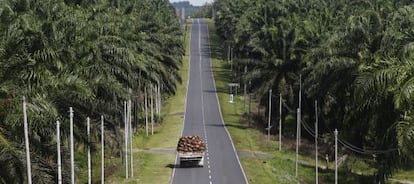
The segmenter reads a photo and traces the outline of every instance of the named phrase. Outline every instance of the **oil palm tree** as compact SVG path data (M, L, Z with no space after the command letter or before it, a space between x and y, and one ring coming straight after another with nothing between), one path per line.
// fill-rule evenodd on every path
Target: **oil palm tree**
M33 181L37 183L49 183L56 181L55 164L54 122L59 119L63 122L67 121L67 110L70 105L75 108L75 136L80 144L88 144L84 130L85 126L84 120L86 116L96 117L103 114L108 118L108 146L117 150L119 129L115 126L122 114L122 107L120 101L129 98L128 88L133 88L137 93L144 88L138 84L158 80L169 87L164 92L172 93L178 78L169 78L173 74L177 74L179 61L183 53L181 32L178 22L175 18L174 11L167 1L154 1L144 0L135 2L125 1L103 1L99 2L87 1L38 1L27 4L22 1L16 4L0 3L0 62L2 66L0 70L0 145L0 168L13 167L0 175L0 181L8 183L22 183L26 181L24 173L25 168L22 145L21 118L21 96L27 96L30 121L30 136L33 172ZM151 24L144 20L142 15L149 15L157 13L153 28L142 26ZM67 140L68 134L66 123L62 123L62 138ZM64 159L64 177L67 177L67 159ZM141 5L147 5L145 9L136 9ZM153 50L146 50L149 44Z

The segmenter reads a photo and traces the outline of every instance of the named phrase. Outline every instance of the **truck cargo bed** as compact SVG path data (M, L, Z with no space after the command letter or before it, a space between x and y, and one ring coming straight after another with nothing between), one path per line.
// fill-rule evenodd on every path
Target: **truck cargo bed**
M182 136L179 140L177 147L177 149L180 165L183 166L195 165L203 167L204 161L204 153L206 150L206 146L203 139L199 136L195 135L192 135L188 136Z

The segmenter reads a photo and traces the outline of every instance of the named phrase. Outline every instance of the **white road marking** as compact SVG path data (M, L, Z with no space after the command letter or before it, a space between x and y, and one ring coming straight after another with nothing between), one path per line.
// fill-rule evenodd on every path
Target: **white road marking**
M199 30L199 61L200 77L201 95L201 103L202 111L203 129L205 137L206 150L207 164L208 167L210 184L212 184L212 179L210 167L210 160L208 152L208 139L206 131L205 121L204 104L203 88L202 65L201 45L201 27L199 21L199 19L197 19Z
M192 27L190 33L189 38L190 38L189 45L190 46L188 60L188 66L189 68L187 74L187 88L185 98L185 103L184 112L183 123L180 135L181 135L180 138L183 134L184 129L185 125L185 122L187 110L187 103L188 89L190 77L191 61L191 43L192 31ZM170 183L172 184L175 174L175 167L173 167L172 176L171 174ZM178 165L177 160L178 162L178 153L176 153L175 164L176 165Z
M200 59L201 57L201 36L200 33L201 35L200 26L199 19L197 19L199 30L199 47Z
M241 163L238 155L235 148L234 143L226 126L225 125L225 124L222 113L220 104L219 102L218 93L214 93L216 94L216 98L220 114L221 119L221 123L223 124L228 137L229 138L232 145L233 151L238 162L240 168L244 177L246 184L249 184L247 177ZM211 57L211 51L209 35L208 26L207 27L207 38L209 43L206 45L208 45L209 55L210 67L213 68L212 66ZM214 72L211 72L211 75L213 79L213 81L215 81ZM213 83L214 89L216 92L217 90L216 84L215 82Z

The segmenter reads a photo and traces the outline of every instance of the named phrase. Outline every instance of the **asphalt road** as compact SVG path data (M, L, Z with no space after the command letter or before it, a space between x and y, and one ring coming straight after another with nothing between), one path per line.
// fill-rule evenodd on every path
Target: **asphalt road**
M207 145L207 149L204 161L204 167L188 168L180 168L178 163L175 164L176 166L173 171L171 183L176 184L239 184L248 183L246 177L242 168L230 137L227 130L224 125L222 118L215 87L211 65L210 48L209 44L208 27L202 20L194 19L192 26L191 38L190 61L190 66L188 86L186 102L186 108L184 124L182 135L199 135L205 138Z

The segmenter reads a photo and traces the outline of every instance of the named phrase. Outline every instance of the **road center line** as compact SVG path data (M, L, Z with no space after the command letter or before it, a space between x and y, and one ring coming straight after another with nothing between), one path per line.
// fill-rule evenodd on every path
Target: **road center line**
M185 126L185 122L187 111L187 105L188 99L187 99L189 91L190 78L191 64L191 48L192 46L191 41L193 29L193 22L191 26L191 31L189 31L189 40L190 38L189 44L190 50L189 48L188 62L187 81L186 91L185 98L184 116L183 118L182 127L180 135L180 137L184 135L183 134ZM172 184L175 177L175 172L176 168L174 166L170 179L170 184ZM176 153L176 155L174 163L176 165L178 165L178 153Z
M215 94L221 120L222 125L223 125L227 135L230 140L233 150L234 153L237 161L244 177L245 183L248 184L249 184L246 174L243 168L235 148L234 143L226 126L224 121L222 112L218 96L218 93L216 92ZM207 25L207 31L208 51L209 56L208 56L211 69L212 68L213 68L211 56L211 49L210 45L212 44L210 42L209 29ZM210 74L213 79L213 81L215 81L214 73L213 70ZM213 82L214 90L217 91L216 82Z
M204 130L205 140L207 151L206 151L208 163L207 165L208 167L210 184L212 184L212 180L210 163L208 153L207 135L206 130L205 121L204 104L203 85L203 78L202 76L203 72L202 67L202 63L201 44L201 28L200 24L199 19L197 19L199 31L199 61L200 77L201 95L201 102L202 112L203 130Z

